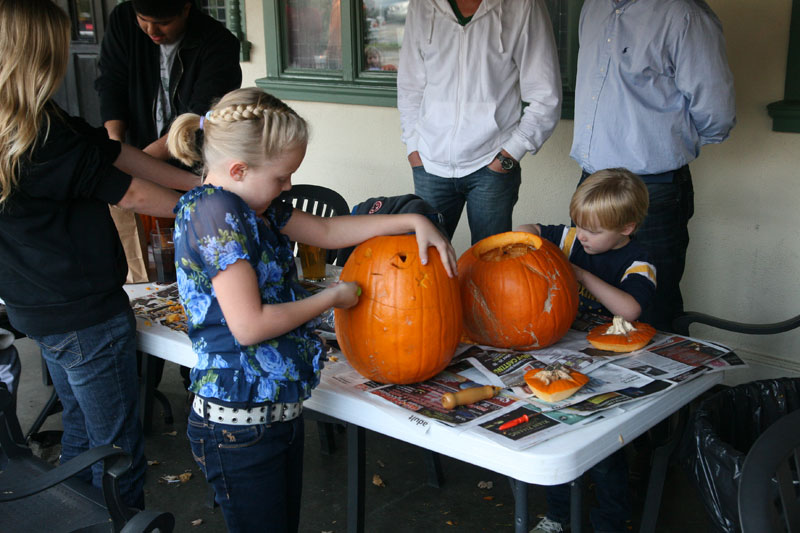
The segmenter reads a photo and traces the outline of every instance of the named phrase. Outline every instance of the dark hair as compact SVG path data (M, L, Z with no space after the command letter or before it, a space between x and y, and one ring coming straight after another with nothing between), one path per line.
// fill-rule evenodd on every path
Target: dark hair
M176 16L180 14L187 3L194 4L193 0L132 0L134 11L138 14L149 17L158 18L167 18Z

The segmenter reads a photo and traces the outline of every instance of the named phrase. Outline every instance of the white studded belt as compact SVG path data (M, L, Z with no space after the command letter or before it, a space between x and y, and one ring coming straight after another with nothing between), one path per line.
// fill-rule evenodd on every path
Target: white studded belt
M208 400L195 395L192 407L194 412L209 422L231 425L253 425L287 421L297 418L302 412L302 402L288 403L274 403L245 409L226 406Z

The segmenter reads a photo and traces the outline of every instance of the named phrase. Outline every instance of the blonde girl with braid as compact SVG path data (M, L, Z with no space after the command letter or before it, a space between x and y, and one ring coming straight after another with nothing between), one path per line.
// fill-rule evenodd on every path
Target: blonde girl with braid
M319 382L324 356L322 341L313 333L317 317L331 307L347 308L357 304L359 288L355 283L339 283L310 296L299 284L290 240L334 250L356 244L377 235L416 232L420 256L426 263L429 245L436 247L450 276L455 275L456 256L448 241L426 217L417 214L323 217L313 216L275 199L292 186L292 178L305 156L309 136L308 123L283 102L255 87L228 92L204 117L189 113L177 117L168 134L168 151L186 165L204 164L204 183L182 197L176 209L175 242L178 289L188 320L190 337L198 359L191 373L191 390L195 395L187 431L195 459L213 486L230 532L295 532L299 525L304 431L301 405ZM204 139L202 148L195 143L201 128Z
M0 209L0 296L5 302L11 324L38 343L63 407L62 463L99 445L113 444L132 454L132 469L119 480L123 499L129 506L144 507L144 471L143 440L138 415L138 389L135 321L123 286L127 272L126 259L107 204L111 204L157 216L169 216L180 195L157 184L188 191L198 183L197 177L151 158L135 148L110 140L104 129L91 127L80 118L69 116L51 100L66 74L70 40L70 20L51 0L0 0ZM100 488L103 466L97 463L92 470L79 475Z

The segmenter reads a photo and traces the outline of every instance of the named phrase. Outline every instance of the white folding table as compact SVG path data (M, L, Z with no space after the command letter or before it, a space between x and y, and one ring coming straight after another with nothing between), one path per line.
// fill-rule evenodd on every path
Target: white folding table
M323 370L321 383L304 404L305 408L347 423L348 431L348 532L364 532L364 430L368 429L507 476L512 480L515 497L515 532L528 533L527 484L548 485L571 483L572 515L573 532L580 532L581 503L579 479L588 469L684 407L695 398L722 380L722 372L705 374L667 390L653 398L638 400L624 413L597 421L523 450L514 450L480 436L478 432L450 427L436 422L429 423L426 431L412 430L408 424L398 422L412 413L399 407L382 404L370 394L355 389L332 386ZM197 361L187 335L156 323L137 317L138 349L144 353L190 367ZM643 514L642 531L652 531L655 526L668 458L676 440L674 435L672 442L656 455ZM126 285L126 290L133 299L159 289L151 284ZM145 407L146 421L153 407ZM394 416L387 416L387 409L395 410Z

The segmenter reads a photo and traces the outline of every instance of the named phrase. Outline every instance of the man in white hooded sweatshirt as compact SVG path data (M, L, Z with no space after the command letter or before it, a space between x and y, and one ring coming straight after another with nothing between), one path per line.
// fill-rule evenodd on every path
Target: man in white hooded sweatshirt
M402 136L412 168L416 193L442 213L448 236L452 238L466 202L472 243L490 235L511 230L513 208L517 201L521 175L519 162L527 152L535 154L550 136L560 116L561 84L558 58L550 19L543 0L411 0L409 4L398 73L398 107L401 116Z

